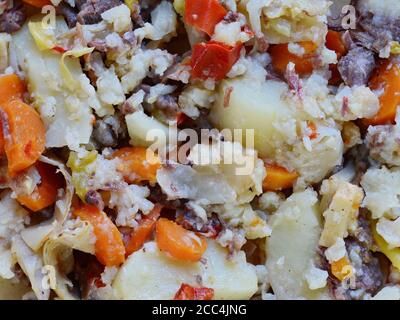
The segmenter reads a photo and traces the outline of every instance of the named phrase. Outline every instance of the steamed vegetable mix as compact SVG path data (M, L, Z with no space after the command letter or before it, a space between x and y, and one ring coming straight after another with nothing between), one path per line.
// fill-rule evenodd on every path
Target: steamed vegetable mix
M173 221L161 217L156 224L156 241L159 248L173 257L177 259L189 261L196 261L200 260L207 247L207 244L205 239L197 235L193 232L185 229Z
M125 261L125 249L120 232L114 224L106 214L98 209L97 207L89 205L84 205L74 210L73 215L81 219L89 222L93 227L93 232L96 237L95 244L95 253L98 260L105 266L118 266Z

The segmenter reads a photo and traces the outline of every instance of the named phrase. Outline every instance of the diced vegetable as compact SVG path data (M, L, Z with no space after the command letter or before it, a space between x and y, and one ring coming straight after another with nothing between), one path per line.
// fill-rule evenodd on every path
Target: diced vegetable
M331 271L334 276L341 281L342 281L352 276L353 272L353 268L350 263L347 257L343 257L343 258L337 261L332 262L331 267Z
M266 191L278 191L286 189L291 188L297 179L299 175L295 172L290 172L284 168L276 165L266 165L267 175L263 182L263 189Z
M286 200L272 217L269 223L273 227L271 236L266 238L266 253L268 258L266 263L270 282L275 295L278 300L284 299L285 300L303 299L310 300L329 299L329 291L327 287L316 290L311 290L304 276L313 261L318 261L318 242L321 232L321 216L317 205L318 201L316 193L310 189L300 193L295 193Z
M24 2L35 7L41 8L46 5L52 5L51 1L49 0L23 0L23 2Z
M343 57L347 52L347 50L342 39L341 34L340 32L329 30L326 37L326 46L327 48L336 52L338 61L341 57ZM339 71L337 67L337 64L330 64L329 68L332 74L331 78L329 82L332 85L339 85L342 81L342 79Z
M151 183L156 183L156 175L157 171L160 167L160 161L158 157L154 152L149 149L142 147L128 147L126 148L122 148L113 153L112 157L120 159L120 162L117 168L123 175L125 180L129 183L139 183L144 181L148 181Z
M0 76L0 104L2 104L11 100L16 99L22 99L23 94L26 90L26 86L24 82L15 74L10 74L8 75L4 75Z
M193 232L189 231L172 221L164 218L162 218L157 221L156 228L156 241L159 248L173 257L178 259L195 262L200 260L207 247L207 243L204 238L198 236Z
M380 251L390 260L394 267L400 270L400 248L390 248L389 244L380 236L376 230L376 226L375 225L372 229L374 239Z
M222 247L214 240L208 240L207 249L203 256L207 263L178 260L171 257L158 249L154 242L147 242L143 249L133 253L121 267L112 285L118 299L133 300L145 300L149 299L168 300L173 299L183 282L194 287L198 286L195 275L199 275L202 280L202 286L214 289L214 299L218 300L249 299L257 292L257 278L255 268L246 261L245 253L241 250L227 260L228 250Z
M85 205L73 211L74 216L78 217L92 224L96 238L95 249L95 254L100 263L106 266L118 266L125 261L125 250L121 234L117 228L106 214L98 209L97 207L89 205Z
M283 99L284 95L288 90L287 85L281 81L271 81L271 80L260 82L244 78L236 78L232 80L224 80L220 85L216 101L211 109L210 116L213 125L220 130L227 129L233 130L238 129L243 129L243 136L238 137L236 141L246 143L245 129L254 130L254 146L248 146L258 150L260 158L273 158L275 154L276 142L273 140L279 137L279 133L274 124L298 117L295 113L297 110L291 107L287 100Z
M94 168L90 166L96 160L98 155L97 151L94 150L89 152L83 157L78 157L77 152L71 152L68 159L67 166L71 169L72 173L72 183L75 188L77 194L82 201L85 201L86 192L90 189L87 185L88 176L93 172Z
M224 18L228 11L220 4L218 0L185 0L185 22L190 25L206 33L211 36L214 32L215 26Z
M270 52L272 60L272 64L275 70L282 75L286 73L287 66L290 62L294 63L296 72L300 75L303 76L310 74L313 70L313 60L317 48L316 44L310 41L304 41L297 44L304 50L304 54L302 56L289 52L288 44L280 44L271 46Z
M138 228L135 228L127 243L125 248L126 252L126 256L128 256L142 247L146 240L148 240L154 230L162 208L162 206L157 204L153 209L148 215L143 217L143 220L139 224Z
M19 172L29 167L37 161L45 148L45 137L46 131L43 123L39 115L35 109L19 100L14 100L0 105L1 113L1 117L5 146L5 151L8 161L8 168L11 176L15 176Z
M214 295L214 290L211 288L200 287L200 288L196 287L193 287L187 284L183 283L176 294L174 298L174 300L212 300L212 299Z
M141 146L148 147L153 145L153 143L157 145L158 148L165 146L167 142L164 138L168 138L170 129L164 124L155 118L149 116L142 111L137 111L131 114L130 114L125 117L129 135L132 140L132 145L137 146Z
M326 47L331 50L335 51L339 59L346 54L347 50L342 39L341 34L340 32L329 30L326 37Z
M315 123L311 121L308 121L307 125L311 132L309 135L309 138L312 140L317 138L318 136L318 131L317 127Z
M191 61L192 71L192 76L195 78L205 79L210 78L217 80L222 80L231 69L232 67L240 57L241 45L237 45L233 47L218 42L210 41L208 42L194 45Z
M58 189L62 188L64 184L64 180L62 175L56 172L56 167L50 165L42 162L38 162L34 165L38 171L41 178L39 186L38 184L31 195L18 195L17 199L19 203L23 205L31 210L35 212L39 211L51 205L56 201L57 197L57 193Z
M56 40L55 35L53 30L43 28L43 23L40 21L35 22L31 21L29 21L28 26L30 33L34 40L36 45L40 51L48 50L53 48L54 46L55 48Z
M396 116L397 108L400 104L400 68L399 64L393 61L387 60L382 62L375 72L370 81L369 87L373 90L379 91L383 90L383 92L380 96L380 111L371 119L366 119L365 123L369 125L376 125L394 122Z

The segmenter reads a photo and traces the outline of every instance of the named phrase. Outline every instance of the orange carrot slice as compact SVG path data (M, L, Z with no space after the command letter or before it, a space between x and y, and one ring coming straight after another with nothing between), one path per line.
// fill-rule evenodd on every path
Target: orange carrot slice
M73 211L74 215L92 224L96 238L95 251L96 256L100 263L106 266L118 266L125 261L125 249L121 234L117 228L107 215L96 207L91 205L85 205Z
M21 171L29 167L37 161L45 148L45 127L39 115L35 109L19 100L13 100L0 105L0 111L4 140L4 147L8 162L8 167L10 176L16 176Z
M118 171L122 173L126 182L131 183L139 183L144 181L148 181L151 183L156 183L156 174L161 165L158 156L150 150L143 147L128 147L126 148L122 148L113 153L112 157L120 159L120 162L117 168Z
M134 229L125 247L126 252L126 256L128 256L134 252L139 250L142 247L146 240L148 240L154 230L162 208L162 205L156 204L152 211L148 215L143 218L138 227Z
M207 243L204 238L198 236L193 232L187 230L173 221L161 217L156 224L156 241L159 249L178 259L195 262L200 260L207 247Z
M316 44L310 41L306 41L298 43L304 50L304 56L299 56L293 53L289 52L288 44L280 44L271 46L270 51L273 66L276 71L281 74L285 74L287 66L290 62L294 63L296 72L301 76L307 75L313 72L313 62L312 60L315 54L317 48Z
M34 212L40 211L56 202L58 189L62 188L64 185L64 180L62 175L56 172L56 168L48 164L40 162L36 162L35 166L38 171L41 178L40 184L36 186L32 194L28 195L20 195L17 197L17 201Z
M266 191L279 191L293 187L295 182L299 176L297 172L290 172L284 168L276 165L266 165L267 175L263 182L263 189Z
M22 99L23 95L26 91L26 86L24 82L15 74L8 74L10 75L6 75L0 76L0 104L2 104L11 100L18 99Z
M371 119L367 119L363 122L368 125L376 125L389 123L393 123L396 116L397 108L400 104L400 68L399 64L386 60L381 63L371 78L369 86L372 90L383 91L379 98L380 104L380 109L376 115Z

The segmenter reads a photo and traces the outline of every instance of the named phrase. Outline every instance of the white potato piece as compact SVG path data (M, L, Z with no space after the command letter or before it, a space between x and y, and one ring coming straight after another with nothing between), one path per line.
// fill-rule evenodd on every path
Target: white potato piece
M271 236L267 240L267 267L271 286L277 299L291 300L294 299L328 299L329 296L326 288L315 290L310 290L306 281L305 275L311 263L315 261L318 242L321 232L321 228L320 215L317 208L317 196L315 192L310 189L303 192L294 194L282 204L271 220L272 232Z
M14 34L10 49L17 57L18 63L25 73L29 91L34 99L34 106L37 107L46 126L46 147L56 147L71 146L78 147L79 145L88 143L92 130L92 121L93 121L91 108L98 105L98 101L95 97L90 103L87 97L82 96L76 92L69 92L64 84L60 68L60 61L62 55L51 50L39 51L28 29L28 23L26 23L22 29ZM65 60L65 64L75 79L86 77L83 73L78 59L67 57ZM61 19L57 19L57 33L68 30L66 23ZM77 109L78 113L73 115L68 109Z
M203 257L207 260L207 264L187 262L174 259L159 250L154 242L147 243L144 249L132 254L120 269L112 285L117 298L129 300L144 299L158 299L163 300L172 299L183 282L193 286L197 286L196 277L201 276L204 287L214 288L214 299L249 299L257 290L257 278L254 267L247 263L244 252L240 252L231 260L227 261L227 251L211 239Z
M274 81L259 82L254 80L244 79L229 80L225 81L221 84L217 99L211 111L210 117L213 124L219 129L243 129L245 135L245 129L254 129L254 147L259 153L261 157L271 157L274 153L274 145L272 137L277 134L272 123L283 121L287 119L293 118L293 112L289 105L282 98L283 93L288 91L287 85L282 82ZM246 139L244 135L241 137L235 137L239 143L241 138L246 146ZM226 96L228 91L231 91L228 105L226 105Z
M129 135L132 140L132 144L136 146L141 146L148 147L154 144L158 146L158 147L165 146L169 136L169 128L158 120L145 114L143 111L137 111L131 114L130 114L125 117Z

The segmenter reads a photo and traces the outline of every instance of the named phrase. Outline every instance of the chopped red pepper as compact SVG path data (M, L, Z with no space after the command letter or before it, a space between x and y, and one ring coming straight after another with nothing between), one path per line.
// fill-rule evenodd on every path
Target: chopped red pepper
M212 78L218 81L223 79L239 58L242 45L238 44L233 47L214 41L208 41L210 42L197 44L193 47L192 60L191 58L192 76L195 78L199 78L204 80L208 78Z
M183 283L180 288L175 295L174 300L211 300L214 296L214 290L211 288L202 287L198 288Z
M67 50L65 48L58 46L56 46L51 49L59 53L65 53Z
M220 4L218 0L186 0L185 5L185 19L186 23L200 30L205 32L211 36L214 32L215 26L224 18L228 11Z

